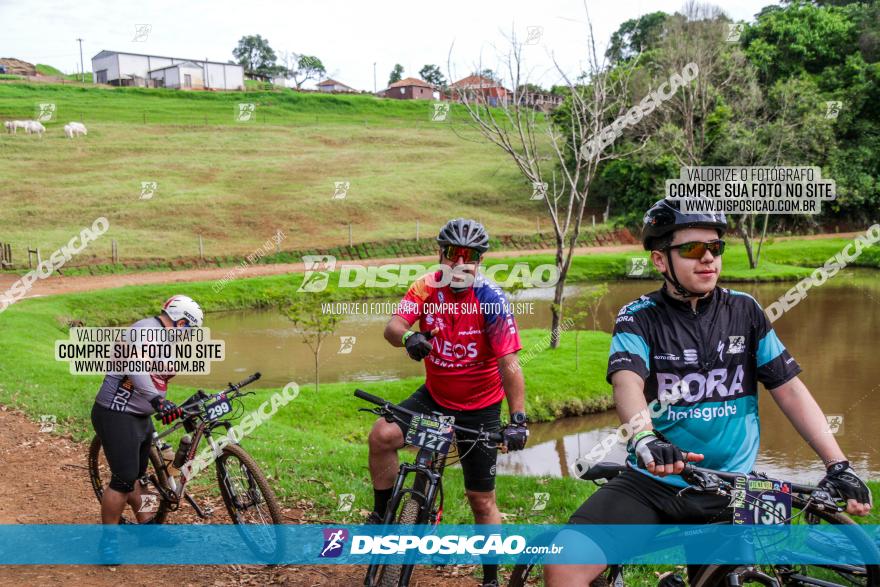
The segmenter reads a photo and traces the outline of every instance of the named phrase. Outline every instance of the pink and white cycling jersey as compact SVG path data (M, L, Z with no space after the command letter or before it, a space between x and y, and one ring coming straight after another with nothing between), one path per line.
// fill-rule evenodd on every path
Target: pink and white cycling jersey
M420 277L412 284L395 313L412 325L418 318L420 331L440 329L432 339L433 351L425 360L426 385L432 397L440 405L453 410L476 410L499 402L505 397L497 359L522 348L515 319L503 291L494 283L483 277L472 287L460 293L454 292L449 286L437 287L442 278L442 271Z

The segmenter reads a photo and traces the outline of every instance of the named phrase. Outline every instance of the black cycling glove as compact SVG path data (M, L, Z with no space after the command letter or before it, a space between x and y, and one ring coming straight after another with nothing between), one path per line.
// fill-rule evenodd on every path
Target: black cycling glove
M654 463L655 467L660 467L668 464L671 465L678 461L685 461L684 453L676 446L652 432L643 436L637 440L634 446L634 451L637 458L637 462L640 467L645 468L651 463Z
M524 450L528 439L529 433L528 429L525 424L520 424L510 423L502 430L502 435L504 439L504 443L510 451Z
M157 397L150 401L152 405L157 412L156 419L161 419L163 424L169 424L183 415L183 410L173 402L162 397Z
M408 333L404 335L404 345L407 353L413 360L420 361L429 355L433 348L430 339L433 335L431 329L423 332Z
M849 461L840 461L829 466L826 475L818 485L821 488L833 488L839 495L842 499L854 499L859 503L873 505L871 491L867 486L857 475L850 465Z

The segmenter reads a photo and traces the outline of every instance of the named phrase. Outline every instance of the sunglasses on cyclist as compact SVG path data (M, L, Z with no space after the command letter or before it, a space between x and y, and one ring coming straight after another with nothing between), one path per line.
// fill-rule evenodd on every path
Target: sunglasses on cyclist
M708 250L714 257L719 257L723 254L725 247L725 241L718 239L707 242L703 242L697 241L684 243L667 247L669 249L678 249L681 257L688 259L699 259L703 257Z
M442 250L443 255L447 260L456 261L460 258L463 258L464 263L476 263L480 261L482 253L472 248L452 245L445 245Z

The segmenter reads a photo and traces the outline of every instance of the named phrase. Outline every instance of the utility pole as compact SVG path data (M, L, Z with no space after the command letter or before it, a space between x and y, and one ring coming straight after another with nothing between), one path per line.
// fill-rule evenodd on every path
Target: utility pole
M82 43L83 39L81 38L77 38L78 43L79 43L81 62L81 82L84 83L84 66L83 62Z
M373 70L374 78L374 94L377 93L376 74L376 62L374 62L373 66L374 72Z

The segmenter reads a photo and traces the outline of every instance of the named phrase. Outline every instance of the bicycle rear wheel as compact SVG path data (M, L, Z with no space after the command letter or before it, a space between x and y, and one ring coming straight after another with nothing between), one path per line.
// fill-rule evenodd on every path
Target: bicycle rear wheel
M275 494L255 460L241 446L230 444L223 448L223 453L216 461L217 480L224 503L233 523L237 525L240 534L254 554L265 560L276 561L283 551L283 534L277 526L284 523Z
M758 585L773 586L795 585L804 586L814 585L823 587L846 586L880 587L880 566L876 565L854 566L830 564L831 565L738 565L706 565L692 581L692 587L711 587L732 585L754 586ZM864 533L850 541L849 546L862 553L871 553L874 557L878 556L877 545L873 544L867 534ZM815 516L830 524L858 525L845 514L835 514L814 512ZM840 549L844 545L836 545Z
M122 516L122 523L159 524L164 522L170 510L170 505L162 496L156 485L165 485L167 479L162 460L154 446L150 448L148 466L144 477L134 483L140 498L140 504L135 510L135 506L130 505L131 514ZM88 457L88 466L91 483L99 503L110 480L111 472L103 450L100 438L96 435L91 442Z

